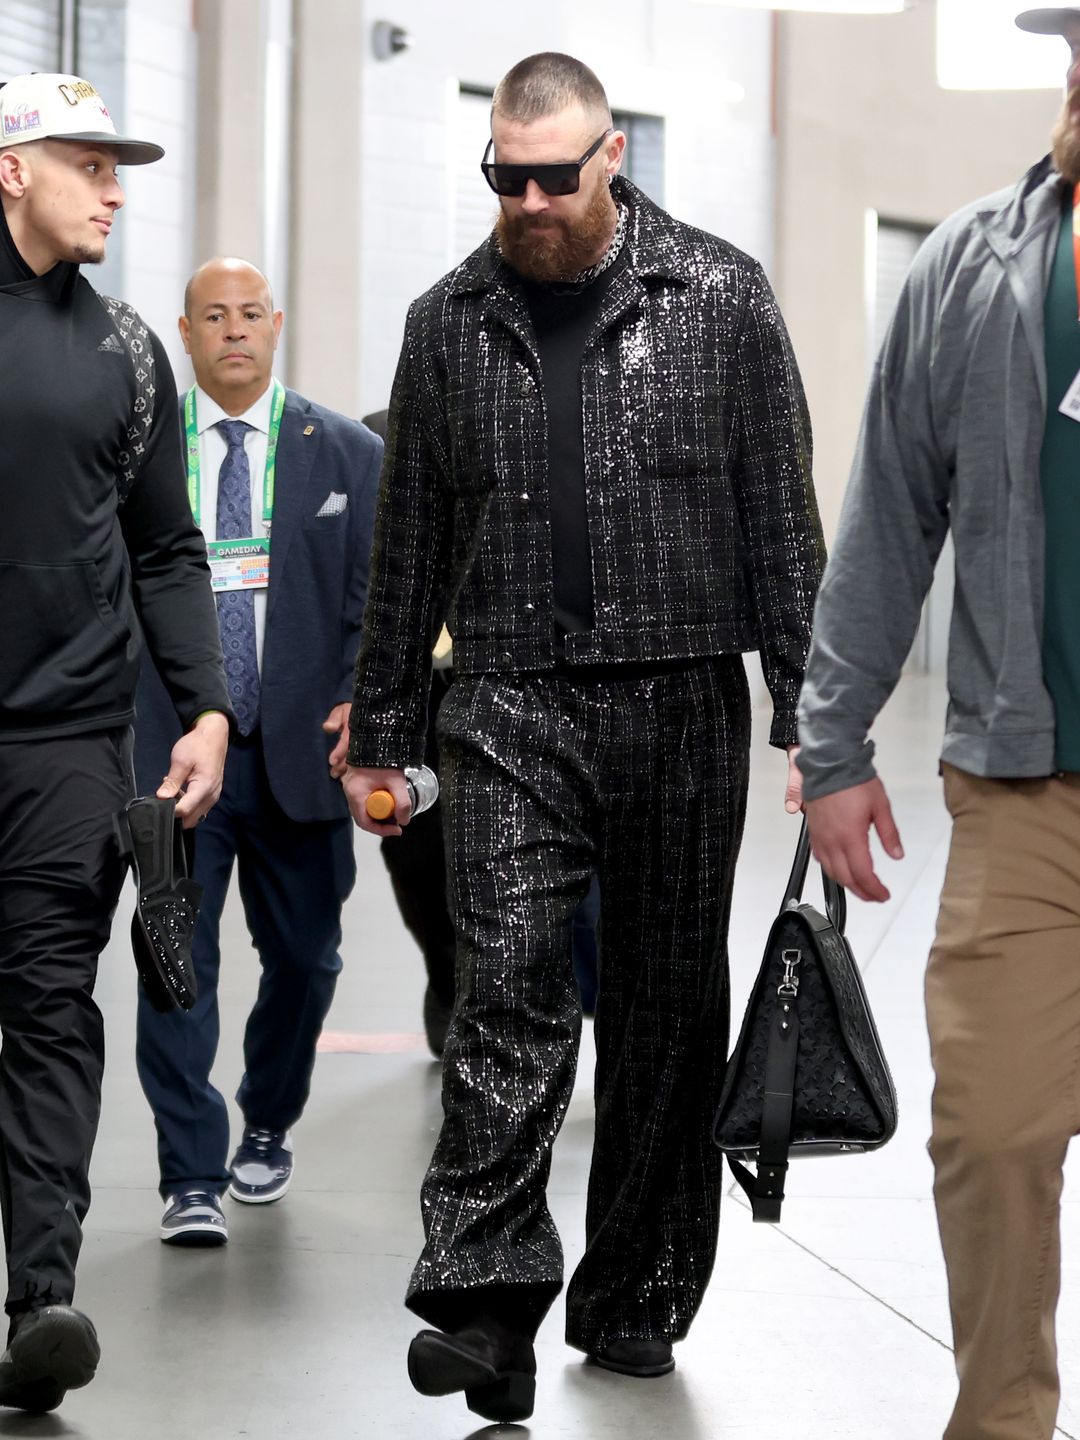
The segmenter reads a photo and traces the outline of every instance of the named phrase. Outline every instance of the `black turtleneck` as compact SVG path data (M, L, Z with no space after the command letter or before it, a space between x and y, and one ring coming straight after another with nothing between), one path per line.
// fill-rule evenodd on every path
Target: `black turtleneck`
M59 262L43 276L37 276L19 252L8 227L6 214L0 204L0 289L9 294L59 303L72 293L79 277L79 268L75 263Z
M168 361L157 337L147 332L156 366L154 416L137 481L123 509L118 507L117 470L137 396L132 358L101 301L75 264L63 262L36 277L17 249L0 208L0 601L0 743L110 728L131 723L140 649L140 624L185 724L205 709L228 709L222 677L215 610L208 582L204 544L188 507L175 387Z
M621 253L608 268L584 284L522 285L535 332L543 382L548 428L548 477L552 554L553 609L556 655L565 655L565 634L594 629L594 608L585 478L585 447L581 377L582 359L598 319L604 297L624 261Z

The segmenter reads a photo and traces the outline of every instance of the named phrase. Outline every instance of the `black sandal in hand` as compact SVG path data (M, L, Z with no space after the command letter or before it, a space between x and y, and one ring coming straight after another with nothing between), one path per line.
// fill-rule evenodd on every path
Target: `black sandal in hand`
M198 994L192 959L192 941L203 888L189 878L181 823L175 814L176 800L143 797L132 800L116 818L121 851L132 863L138 897L131 928L133 950L141 981L155 1010L164 1013L176 1008L191 1010Z

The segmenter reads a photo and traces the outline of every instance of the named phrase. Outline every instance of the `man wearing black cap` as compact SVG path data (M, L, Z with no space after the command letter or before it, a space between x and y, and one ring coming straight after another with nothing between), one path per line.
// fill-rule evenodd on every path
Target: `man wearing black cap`
M947 531L954 537L956 585L949 658L950 706L942 755L945 800L953 820L951 848L925 989L936 1084L931 1147L939 1224L948 1273L959 1392L945 1440L1051 1440L1059 1401L1054 1323L1060 1278L1059 1204L1066 1147L1080 1126L1080 603L1078 476L1080 472L1080 5L1026 10L1016 21L1023 30L1064 36L1072 50L1066 101L1053 134L1052 152L1008 190L971 205L946 221L924 245L908 277L875 372L840 528L820 594L799 717L807 813L816 854L833 876L865 901L888 898L867 845L871 826L893 860L904 853L866 736L901 672Z
M94 1376L99 1349L93 1324L71 1306L81 1227L89 1203L88 1166L98 1118L103 1057L103 1021L92 997L98 955L107 940L124 873L112 820L132 794L129 731L142 632L186 727L157 794L178 797L177 813L191 826L211 808L220 789L229 724L217 624L202 539L187 503L175 388L165 352L131 307L96 294L78 266L102 261L115 215L125 201L115 167L160 159L161 147L119 135L95 87L71 74L19 76L0 89L0 357L5 378L0 413L4 441L0 463L0 964L0 1188L8 1269L9 1347L0 1359L0 1405L45 1412Z

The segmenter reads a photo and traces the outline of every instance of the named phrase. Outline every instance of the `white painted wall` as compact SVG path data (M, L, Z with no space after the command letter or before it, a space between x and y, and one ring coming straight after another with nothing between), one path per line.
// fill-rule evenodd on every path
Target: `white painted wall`
M364 329L360 296L362 57L368 28L354 0L295 0L293 115L289 303L285 318L283 379L320 403L352 415L359 415L358 380Z
M454 253L452 208L456 159L454 123L460 82L492 87L516 61L539 50L563 50L578 56L597 72L615 108L663 115L667 121L666 208L680 218L720 234L772 264L773 140L771 133L771 19L766 15L683 0L549 0L542 6L518 6L495 0L450 4L435 0L364 0L367 21L390 19L411 33L412 48L382 63L365 47L362 75L361 361L357 387L358 414L387 404L408 304L463 257ZM725 87L741 85L746 97L733 105ZM477 152L475 184L486 194Z
M189 383L190 370L176 329L185 284L192 268L195 195L195 43L189 0L129 0L127 11L126 84L126 121L134 134L147 136L164 146L165 157L153 165L131 168L126 175L129 203L126 221L126 274L123 295L157 331L168 352L181 386Z
M119 130L163 145L165 157L152 165L122 168L121 179L127 199L110 243L107 265L87 274L93 285L134 305L160 336L182 384L188 383L189 370L175 326L191 264L195 201L194 149L195 135L195 47L190 0L90 0L85 9L92 11L79 68L103 93Z

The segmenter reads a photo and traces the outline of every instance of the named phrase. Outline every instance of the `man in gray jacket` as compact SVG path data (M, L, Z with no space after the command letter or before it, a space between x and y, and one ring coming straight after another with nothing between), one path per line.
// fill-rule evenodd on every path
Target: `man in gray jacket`
M960 1390L945 1440L1050 1440L1059 1401L1054 1326L1059 1280L1059 1202L1066 1145L1080 1124L1080 627L1080 512L1074 491L1080 463L1080 366L1074 202L1080 191L1080 6L1058 6L1021 13L1020 28L1065 36L1073 50L1066 100L1051 153L1011 189L958 212L930 237L913 266L875 371L840 529L821 592L800 712L801 767L815 854L834 877L865 901L888 898L868 850L871 826L892 858L903 854L885 791L873 768L870 726L898 680L947 530L956 544L956 584L949 659L950 706L941 767L954 832L926 989L935 1078L932 1149L939 1223L947 1266Z

